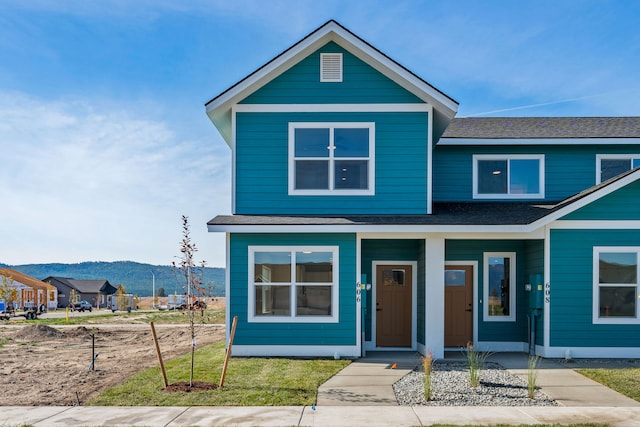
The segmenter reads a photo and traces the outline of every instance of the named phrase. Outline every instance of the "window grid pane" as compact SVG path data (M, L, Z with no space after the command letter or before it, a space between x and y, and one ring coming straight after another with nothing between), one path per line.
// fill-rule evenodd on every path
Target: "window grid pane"
M620 317L635 318L637 313L636 304L637 287L619 287L601 286L599 294L600 304L599 309L600 317Z
M317 160L299 160L295 162L296 189L329 189L329 161Z
M509 194L540 194L540 161L536 159L511 159L509 167Z
M477 162L478 172L478 193L483 194L507 194L507 160L480 160Z
M370 138L371 129L367 127L357 128L333 126L329 126L325 128L310 128L302 127L293 129L293 190L323 190L327 191L342 190L371 190L369 176L372 172L370 165L371 147L372 142Z
M601 159L601 182L605 181L621 174L629 170L631 166L631 159Z

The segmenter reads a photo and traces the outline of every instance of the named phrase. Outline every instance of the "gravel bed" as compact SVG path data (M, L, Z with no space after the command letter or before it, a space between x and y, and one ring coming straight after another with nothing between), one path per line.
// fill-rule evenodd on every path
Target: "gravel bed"
M528 398L527 385L526 381L504 370L499 364L487 363L481 373L479 386L474 388L469 385L469 373L466 363L456 362L435 362L432 369L431 380L432 397L430 401L424 401L424 374L421 366L395 383L393 387L399 405L450 406L557 406L556 402L551 399L538 389L535 393L533 399Z

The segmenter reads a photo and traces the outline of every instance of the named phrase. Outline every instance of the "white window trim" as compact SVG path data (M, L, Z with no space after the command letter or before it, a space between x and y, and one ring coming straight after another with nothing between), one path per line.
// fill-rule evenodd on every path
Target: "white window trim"
M366 195L375 195L375 122L290 122L288 126L288 140L289 144L288 161L288 195L302 195L343 196ZM326 190L295 190L295 130L300 128L326 128L330 129L341 128L367 128L369 131L369 155L367 158L363 157L353 158L360 160L368 160L368 189L360 190L355 189L351 190L337 190L333 189L334 183L334 167L329 167L329 180L330 188ZM333 132L330 132L330 147L334 147L333 136ZM334 158L332 156L326 159L332 162Z
M595 181L597 185L601 183L601 168L602 170L601 161L604 159L612 159L629 160L630 164L630 171L632 167L632 161L635 159L640 159L640 154L614 154L610 153L606 154L596 154L596 167L595 171L596 175Z
M605 318L601 318L599 314L599 291L600 287L599 278L599 258L601 253L636 253L638 265L636 283L634 284L607 284L604 286L629 287L635 287L639 299L640 297L640 246L599 246L593 248L593 279L592 320L593 324L606 324L623 325L627 324L631 325L640 324L640 301L636 301L636 318L627 317Z
M342 53L320 53L320 82L343 82L343 57ZM337 62L338 70L338 76L330 78L325 77L325 58L329 58L331 57L335 57Z
M484 155L473 155L472 175L473 183L473 199L543 199L545 196L545 157L543 154L531 155L526 154L520 155L482 154ZM509 191L510 165L510 160L539 160L539 184L540 192L533 194L482 194L478 193L478 160L507 160L507 191Z
M248 249L248 314L248 323L339 323L339 317L339 246L274 246L249 246ZM291 312L290 316L259 316L255 315L255 288L256 284L253 277L255 252L292 252L292 277L290 298ZM332 316L295 316L296 305L295 260L295 253L304 251L323 252L332 252L333 265L332 266L332 282L322 285L331 285L332 289Z
M517 285L516 280L517 276L516 272L517 268L516 261L516 252L485 252L483 260L483 322L516 322L516 301ZM489 316L489 285L489 269L488 267L489 259L493 257L510 258L510 278L509 310L510 314L509 316Z

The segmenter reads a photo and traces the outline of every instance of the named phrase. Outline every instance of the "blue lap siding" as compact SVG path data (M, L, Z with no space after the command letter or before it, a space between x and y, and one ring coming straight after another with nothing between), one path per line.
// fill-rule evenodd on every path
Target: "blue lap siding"
M372 239L362 241L362 261L361 268L362 273L367 275L368 280L371 282L372 278L372 261L418 261L421 246L424 253L424 241L403 239ZM371 341L371 312L375 307L375 301L372 301L372 292L367 292L367 307L369 308L365 316L365 336L367 341ZM417 287L418 295L424 295L424 282L419 279L424 276L420 274L420 265L418 265L418 283L413 285ZM418 325L420 325L421 318L424 325L424 301L422 301L422 306L418 300ZM418 326L418 337L421 333L424 338L424 326ZM371 286L376 286L373 282Z
M475 154L496 154L500 155L519 154L545 154L545 200L554 201L562 200L596 184L596 154L603 154L636 152L640 150L635 147L620 145L572 145L569 150L567 146L540 145L510 146L435 146L433 156L433 199L438 202L451 201L473 201L472 185L473 181L472 170L473 161L471 157Z
M420 99L335 43L331 42L314 52L268 83L243 100L241 104L279 104L340 103L423 103ZM320 53L343 53L343 82L320 82Z
M550 271L551 275L550 314L550 342L551 346L584 347L640 347L640 324L630 325L593 324L593 246L640 246L640 230L578 230L552 229L551 234L551 262Z
M478 309L474 320L478 325L478 340L493 342L528 342L528 321L527 317L529 313L527 296L524 289L524 285L528 280L526 275L527 249L527 242L518 240L447 240L445 246L445 261L478 261L478 267ZM484 252L516 252L516 321L503 322L499 321L484 322L483 317L484 262Z
M330 214L334 215L355 214L426 214L427 208L428 113L237 113L236 158L236 214ZM375 195L357 196L334 196L330 195L312 196L288 195L288 122L375 122Z
M238 316L238 324L234 344L243 345L313 345L317 346L328 345L356 345L356 305L355 294L356 272L356 241L355 234L247 234L233 233L230 237L230 286L228 298L230 302L230 317ZM339 323L296 323L293 319L292 323L247 323L248 305L248 247L257 245L262 246L285 246L306 245L339 246Z

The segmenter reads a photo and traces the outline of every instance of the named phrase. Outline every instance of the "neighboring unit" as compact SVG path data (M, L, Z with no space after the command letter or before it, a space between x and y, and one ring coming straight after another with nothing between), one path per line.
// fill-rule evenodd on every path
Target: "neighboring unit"
M232 150L232 215L218 216L208 223L209 231L227 233L227 320L239 316L232 352L236 355L338 356L359 357L367 350L415 350L443 358L444 351L472 344L478 349L496 351L530 351L546 357L563 357L568 350L575 357L640 357L640 117L525 118L455 118L458 103L334 21L330 21L206 104L206 112Z

